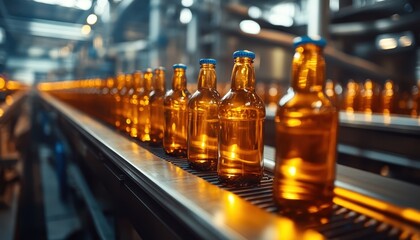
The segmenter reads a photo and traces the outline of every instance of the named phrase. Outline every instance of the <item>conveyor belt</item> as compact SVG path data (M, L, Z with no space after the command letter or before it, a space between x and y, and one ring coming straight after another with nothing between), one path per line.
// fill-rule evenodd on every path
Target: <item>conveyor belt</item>
M169 226L176 223L172 219L183 222L182 226L196 228L191 231L196 237L209 239L228 238L269 239L282 238L291 232L289 228L282 230L286 225L284 218L280 216L272 198L272 176L269 170L258 187L228 188L219 185L216 172L199 172L189 168L186 160L167 156L161 148L151 147L147 144L136 141L107 128L96 121L48 96L43 95L43 99L51 106L58 111L66 123L67 131L81 144L80 151L94 160L96 153L101 163L94 163L94 174L104 167L112 172L111 177L118 181L117 191L129 190L126 196L135 195L134 201L139 201L158 218L162 225L171 229L171 233L183 236L180 229ZM389 179L380 179L373 175L341 166L338 166L337 196L334 200L334 214L327 220L300 227L316 230L328 239L415 239L420 237L419 191L419 187ZM265 147L265 165L267 170L273 169L273 149ZM92 149L90 155L85 154L90 151L83 143L89 144ZM104 182L111 183L112 179L104 178ZM302 239L296 235L288 239ZM158 210L163 210L162 216L158 216ZM367 185L360 185L360 180L365 181ZM235 199L234 194L245 201ZM248 202L258 208L249 207ZM137 220L142 216L134 216ZM165 159L170 165L164 164ZM262 209L266 214L256 209ZM197 177L206 181L199 181ZM390 189L396 192L390 193Z
M420 237L419 233L414 230L405 231L399 227L383 222L377 220L339 205L335 204L333 207L333 214L324 224L320 223L315 225L307 226L318 231L327 239L415 239L413 236ZM255 187L246 187L236 188L226 187L219 183L216 171L209 171L203 172L194 170L189 167L187 160L168 156L161 147L153 147L138 140L138 144L152 153L161 158L166 160L188 172L193 174L219 187L229 191L239 196L249 202L271 213L278 213L279 209L273 201L272 192L272 188L273 178L271 172L265 173L260 185ZM265 147L266 152L265 157L273 158L273 148ZM271 160L265 159L265 163Z

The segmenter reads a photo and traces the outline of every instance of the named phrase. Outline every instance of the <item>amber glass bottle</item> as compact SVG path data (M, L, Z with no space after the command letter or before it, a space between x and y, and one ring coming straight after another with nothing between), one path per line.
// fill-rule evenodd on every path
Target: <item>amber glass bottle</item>
M370 114L374 112L378 112L379 106L379 99L380 91L376 83L369 79L367 79L364 84L364 86L361 92L362 103L361 110L365 113Z
M255 75L253 63L255 56L253 52L244 50L234 52L233 56L234 60L234 65L231 78L231 88L228 92L222 99L219 108L220 133L219 134L219 158L217 171L220 182L226 185L239 186L254 185L259 183L263 175L263 129L265 117L265 106L263 101L255 92Z
M112 89L112 93L114 97L114 109L115 107L114 115L115 113L114 120L114 125L117 129L121 129L122 122L123 118L122 113L123 106L122 101L122 97L125 93L126 90L124 86L125 84L125 78L124 74L121 73L116 76L116 84L113 86L116 86Z
M212 59L200 59L199 63L201 64L198 80L197 90L192 96L188 103L188 149L187 154L190 167L200 170L215 170L217 166L218 154L218 137L219 129L218 108L220 101L220 96L216 89L217 81L215 68L216 64L216 60Z
M138 138L138 129L139 111L139 107L138 109L139 103L139 95L142 90L143 86L143 73L140 71L136 71L132 74L133 80L133 94L131 95L130 102L131 108L130 106L131 114L131 125L130 136L134 138Z
M173 64L174 73L173 76L172 89L167 92L164 99L164 110L165 120L164 131L163 146L166 153L172 155L185 157L187 154L187 125L188 117L187 106L190 95L186 87L186 70L187 66L183 64Z
M294 40L295 52L292 64L292 80L291 87L288 92L280 101L275 118L276 130L276 155L275 174L273 188L275 200L284 211L295 213L327 213L331 209L335 176L337 129L338 123L338 110L324 92L325 70L325 63L322 51L326 43L324 39L315 39L307 37L299 37Z
M122 121L121 130L127 133L131 132L132 113L130 101L131 97L134 92L133 85L133 78L132 74L125 74L124 79L125 79L124 84L124 88L122 89L126 90L122 92L122 100L121 98L122 104L122 115L123 119Z
M150 133L150 145L161 145L162 143L164 132L164 107L165 85L165 69L162 67L158 67L160 68L155 69L154 80L152 84L154 88L150 94L150 120L151 124Z
M138 137L141 141L146 142L150 141L150 103L149 105L150 99L150 93L152 90L152 86L153 72L151 68L148 68L144 74L143 79L143 86L140 90L138 97Z
M381 108L380 110L383 114L388 115L394 113L395 113L396 95L396 87L392 80L387 80L384 85L384 88L381 95Z

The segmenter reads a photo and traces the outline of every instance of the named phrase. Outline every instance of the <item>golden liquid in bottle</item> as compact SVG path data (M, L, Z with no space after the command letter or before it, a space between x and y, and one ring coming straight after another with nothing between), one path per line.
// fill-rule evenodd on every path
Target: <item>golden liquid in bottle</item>
M255 92L255 75L253 65L253 53L246 51L239 51L234 53L234 58L237 53L241 53L248 57L236 57L234 67L232 73L232 80L231 89L222 99L219 108L220 134L219 132L219 158L217 171L220 182L226 185L239 186L255 185L259 183L263 175L263 131L265 115L265 104Z
M148 68L144 75L143 79L144 83L143 87L140 91L138 98L139 103L138 104L138 137L141 141L145 142L150 141L150 130L151 126L150 115L150 94L152 90L152 84L153 74L152 69Z
M104 80L104 84L106 85L103 91L102 90L104 114L103 119L107 124L113 124L113 119L112 117L114 109L113 103L114 105L114 97L112 94L112 90L114 87L114 80L112 77L108 77L108 78ZM105 89L106 87L106 91Z
M395 93L394 84L391 80L387 80L385 83L384 88L382 92L381 101L381 108L380 110L383 114L388 115L395 112L395 107L394 109L395 103Z
M155 79L153 83L153 89L150 95L150 120L151 124L150 133L150 145L158 145L162 144L163 137L164 133L164 107L165 85L165 75L164 68L160 67L155 70L155 76L154 74Z
M118 74L116 78L117 78L117 82L116 86L117 87L112 90L112 94L114 95L115 107L114 126L118 129L120 130L122 125L123 116L122 115L123 110L122 97L125 92L125 86L124 88L125 80L124 75L122 74Z
M365 82L363 90L361 92L362 101L362 105L361 110L366 113L370 114L374 112L377 112L379 107L378 105L379 101L378 102L379 96L378 89L376 85L372 80L369 79Z
M217 166L218 156L218 139L219 129L218 108L220 101L220 96L216 89L216 81L215 60L206 59L202 59L198 82L198 88L189 101L188 106L188 160L190 167L200 170L215 170ZM215 63L208 63L209 60Z
M331 211L335 174L338 110L323 91L325 65L321 47L310 43L297 46L293 62L292 87L284 97L280 100L275 119L276 129L276 161L273 188L274 198L276 202L283 211L295 214L323 214Z
M139 103L139 96L138 96L140 92L143 87L143 76L141 71L137 71L133 73L133 88L134 92L131 96L130 102L131 108L131 119L132 117L130 136L134 138L138 138L138 132L139 112L139 107L138 109Z
M131 97L134 92L133 83L133 76L130 74L126 74L125 77L125 91L122 98L122 110L123 122L121 130L129 134L130 134L131 130L132 122L132 110L130 102Z
M186 87L186 83L185 68L175 66L173 80L172 89L166 93L164 101L164 111L165 119L163 145L165 152L170 155L186 157L187 153L187 137L188 115L187 106L190 95Z

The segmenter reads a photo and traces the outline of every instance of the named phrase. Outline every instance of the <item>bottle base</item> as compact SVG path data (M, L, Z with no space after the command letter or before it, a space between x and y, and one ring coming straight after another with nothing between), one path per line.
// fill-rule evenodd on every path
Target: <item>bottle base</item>
M162 141L154 140L156 139L152 139L148 142L150 146L154 147L158 147L162 146Z
M332 199L323 199L322 201L300 200L280 199L282 200L275 199L276 202L279 208L279 213L284 216L291 218L300 222L311 222L318 221L322 219L328 219L332 215L333 209L333 203Z
M225 186L232 187L242 187L255 186L259 185L262 178L262 176L258 175L247 175L249 176L240 175L220 176L219 174L218 179L219 177L219 182Z
M194 161L188 160L190 168L201 171L215 171L217 168L217 159L201 159L197 160L192 160Z
M180 149L166 150L165 148L165 153L171 156L178 157L180 157L185 158L187 155L187 150L185 149Z

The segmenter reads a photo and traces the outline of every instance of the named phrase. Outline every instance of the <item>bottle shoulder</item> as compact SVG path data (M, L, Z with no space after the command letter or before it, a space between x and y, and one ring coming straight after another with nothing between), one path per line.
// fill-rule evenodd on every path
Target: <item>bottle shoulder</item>
M220 104L220 100L221 98L219 93L214 89L199 89L201 90L196 90L191 96L190 100L189 101L190 104L205 104L203 105L210 104Z
M263 109L265 112L265 105L262 99L253 91L246 91L230 90L221 100L221 107L252 107L258 109Z
M167 103L174 101L178 101L180 103L187 103L191 95L186 89L176 90L171 89L167 91L164 98L164 102Z
M294 112L311 113L309 112L315 113L338 112L337 108L332 101L328 98L326 94L322 92L315 93L311 92L306 93L296 92L289 90L287 94L280 99L277 112L279 114L287 112Z

